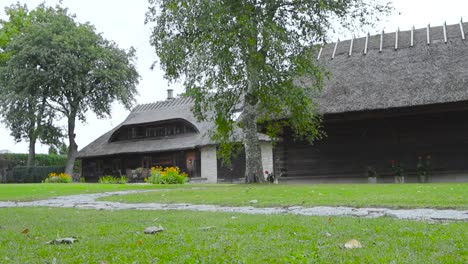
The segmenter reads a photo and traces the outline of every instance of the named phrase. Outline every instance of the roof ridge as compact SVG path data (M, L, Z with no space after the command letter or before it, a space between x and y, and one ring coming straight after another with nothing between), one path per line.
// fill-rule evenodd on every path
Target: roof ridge
M139 112L152 111L152 110L169 108L188 105L188 104L192 103L192 99L188 97L180 97L168 100L158 101L150 103L139 104L132 109L131 113Z
M429 23L425 28L415 29L414 25L411 29L402 31L398 27L396 31L387 33L383 30L378 34L371 35L369 32L363 37L354 37L350 39L342 40L338 38L336 42L321 44L317 55L316 60L322 60L326 58L333 59L338 55L346 54L350 57L357 54L366 55L369 50L377 50L380 52L391 49L395 51L402 49L418 46L422 44L428 46L435 45L441 43L447 44L451 41L457 39L465 42L468 31L468 22L464 22L460 19L460 23L448 25L445 22L440 26L431 27Z

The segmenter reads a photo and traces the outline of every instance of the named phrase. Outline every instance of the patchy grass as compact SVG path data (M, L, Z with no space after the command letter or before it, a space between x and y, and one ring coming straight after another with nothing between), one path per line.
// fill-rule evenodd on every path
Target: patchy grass
M62 184L0 184L0 201L28 201L42 199L59 196L68 195L87 193L92 193L127 190L146 189L169 188L173 187L180 188L184 188L181 186L168 186L146 185L141 185L129 184L125 185L121 184L92 184L84 183Z
M328 205L333 206L374 207L405 208L445 208L468 209L468 183L444 183L442 184L333 184L311 185L237 185L213 186L209 188L189 189L177 189L166 192L155 192L131 195L106 197L103 200L133 203L143 203L148 202L171 203L214 204L232 206L243 206L250 205L248 201L255 200L259 201L252 206L264 207L273 206L289 206L293 205L312 206Z
M70 209L28 208L2 208L0 212L0 263L200 263L467 263L468 259L467 233L468 223L464 222L440 224L398 220L386 218L368 219L339 217L335 218L285 215L252 215L221 213L166 211L103 211ZM79 241L71 245L50 245L45 243L57 237L77 236ZM154 235L143 235L143 228L153 225L165 227L165 232ZM360 249L346 249L341 246L350 239L358 239L364 247ZM30 230L25 234L21 232L26 229Z

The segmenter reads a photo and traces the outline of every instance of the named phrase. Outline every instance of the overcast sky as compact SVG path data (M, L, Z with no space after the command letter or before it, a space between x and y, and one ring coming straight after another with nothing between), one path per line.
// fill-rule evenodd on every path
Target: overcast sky
M151 64L157 59L152 48L149 44L150 28L144 25L144 16L148 5L146 0L63 0L63 6L68 7L71 13L76 14L78 22L90 22L107 39L115 41L120 47L126 49L132 46L136 48L138 57L137 67L141 77L138 89L137 103L147 103L166 99L166 89L171 88L175 90L175 94L181 93L183 89L179 84L170 84L163 78L163 74L157 65L154 70L150 70ZM395 14L385 19L378 28L373 29L372 33L377 33L384 29L388 32L393 31L398 27L402 30L410 29L413 25L417 28L425 27L429 23L434 26L439 26L445 21L449 24L459 23L461 16L468 22L468 0L462 0L390 0L396 9ZM92 112L87 114L88 120L86 124L79 124L76 129L76 140L80 150L98 137L123 121L129 113L122 106L115 104L112 109L112 119L98 120ZM11 152L27 153L27 142L15 143L8 130L0 122L0 150L7 150ZM59 0L26 0L19 3L26 3L30 10L34 8L39 4L45 1L47 5L55 5ZM4 8L18 2L14 0L0 0L0 18L5 19ZM46 153L49 147L37 144L37 153ZM340 39L349 38L353 33L348 33Z

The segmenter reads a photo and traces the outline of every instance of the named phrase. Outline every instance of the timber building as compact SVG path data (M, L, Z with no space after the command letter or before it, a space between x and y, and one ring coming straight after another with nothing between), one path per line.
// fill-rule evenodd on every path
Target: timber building
M272 149L267 137L262 135L262 157L265 170L274 170L276 176L285 182L367 182L366 168L371 167L382 177L379 181L392 181L391 161L396 161L404 166L409 181L416 181L416 168L419 157L430 157L432 174L431 181L468 181L468 39L468 22L460 24L385 33L323 45L315 59L331 73L322 92L311 95L318 103L318 111L323 117L323 126L327 137L312 144L295 141L286 131L282 136L282 140ZM192 100L184 98L170 99L166 101L137 106L123 123L99 138L78 153L83 162L83 176L95 179L104 174L128 174L129 170L139 167L148 168L155 165L175 165L188 173L193 179L207 182L230 181L242 177L245 158L239 156L231 169L224 168L216 156L216 147L207 134L212 127L210 123L196 121L191 112Z
M283 142L275 149L275 161L276 170L281 172L284 180L325 182L338 180L342 182L359 182L366 181L366 167L372 167L384 178L380 181L391 181L391 165L392 160L403 165L410 181L416 181L416 168L420 155L423 160L430 156L433 177L430 181L468 181L468 39L468 23L460 23L455 25L423 28L364 37L324 45L315 59L329 70L331 75L320 94L314 96L319 102L319 112L323 115L324 127L327 136L313 145L295 141L285 133Z
M245 156L240 153L230 166L224 166L221 160L216 157L216 144L211 140L209 133L214 127L210 122L199 122L192 113L193 100L189 98L174 98L169 88L167 100L154 103L138 105L131 112L124 122L100 137L78 152L78 159L82 159L82 175L88 181L97 181L99 177L106 175L121 176L127 176L130 181L141 181L149 175L149 168L156 166L174 166L178 167L189 176L191 182L209 183L224 182L237 182L242 180L245 170ZM259 134L263 157L263 165L265 169L272 171L273 167L272 160L272 149L269 138L263 134ZM239 128L234 134L234 141L242 134Z

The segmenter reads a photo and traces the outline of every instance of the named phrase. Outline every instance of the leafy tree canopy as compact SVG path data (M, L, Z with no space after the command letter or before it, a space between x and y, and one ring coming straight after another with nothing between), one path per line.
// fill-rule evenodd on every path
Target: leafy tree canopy
M136 58L134 49L124 50L119 48L114 42L104 39L101 34L97 34L94 27L88 23L76 23L74 16L69 14L68 10L59 6L53 7L48 7L43 4L34 10L36 19L15 37L10 39L4 50L10 54L7 61L0 69L0 76L3 86L11 87L18 96L27 95L44 100L46 108L67 120L67 133L69 141L68 160L66 172L71 174L77 150L75 139L75 124L76 120L86 121L85 113L91 109L100 118L110 116L112 102L119 101L129 109L133 103L139 77L134 64Z
M53 111L46 105L46 94L41 86L34 87L37 77L44 78L44 76L24 76L24 79L19 82L7 82L8 76L0 75L0 114L3 118L3 122L10 130L15 141L27 140L29 143L29 153L27 165L31 166L35 159L35 144L38 139L44 144L56 144L62 136L61 129L55 126L53 122L55 115ZM39 9L29 12L26 6L19 5L19 3L6 8L5 11L9 19L7 20L0 20L0 66L7 67L10 62L9 60L13 54L14 50L8 47L14 39L20 37L20 33L25 31L28 27L35 23L44 19L44 13Z
M315 105L310 96L322 88L325 71L314 60L316 49L314 45L325 40L328 32L337 24L351 29L355 25L369 24L378 20L379 15L391 11L388 6L375 1L355 0L245 0L230 1L207 0L149 0L150 6L146 19L154 26L151 40L166 78L173 81L182 80L186 89L186 93L195 98L194 114L201 119L212 118L217 126L214 137L223 146L228 146L236 123L232 116L240 104L243 108L242 121L244 147L246 152L246 182L263 181L260 150L257 132L257 123L266 120L282 120L278 122L268 122L267 131L270 135L275 135L285 127L291 129L296 136L311 141L320 137L320 117L316 114ZM296 80L301 77L306 77L309 81L304 85L300 85Z

